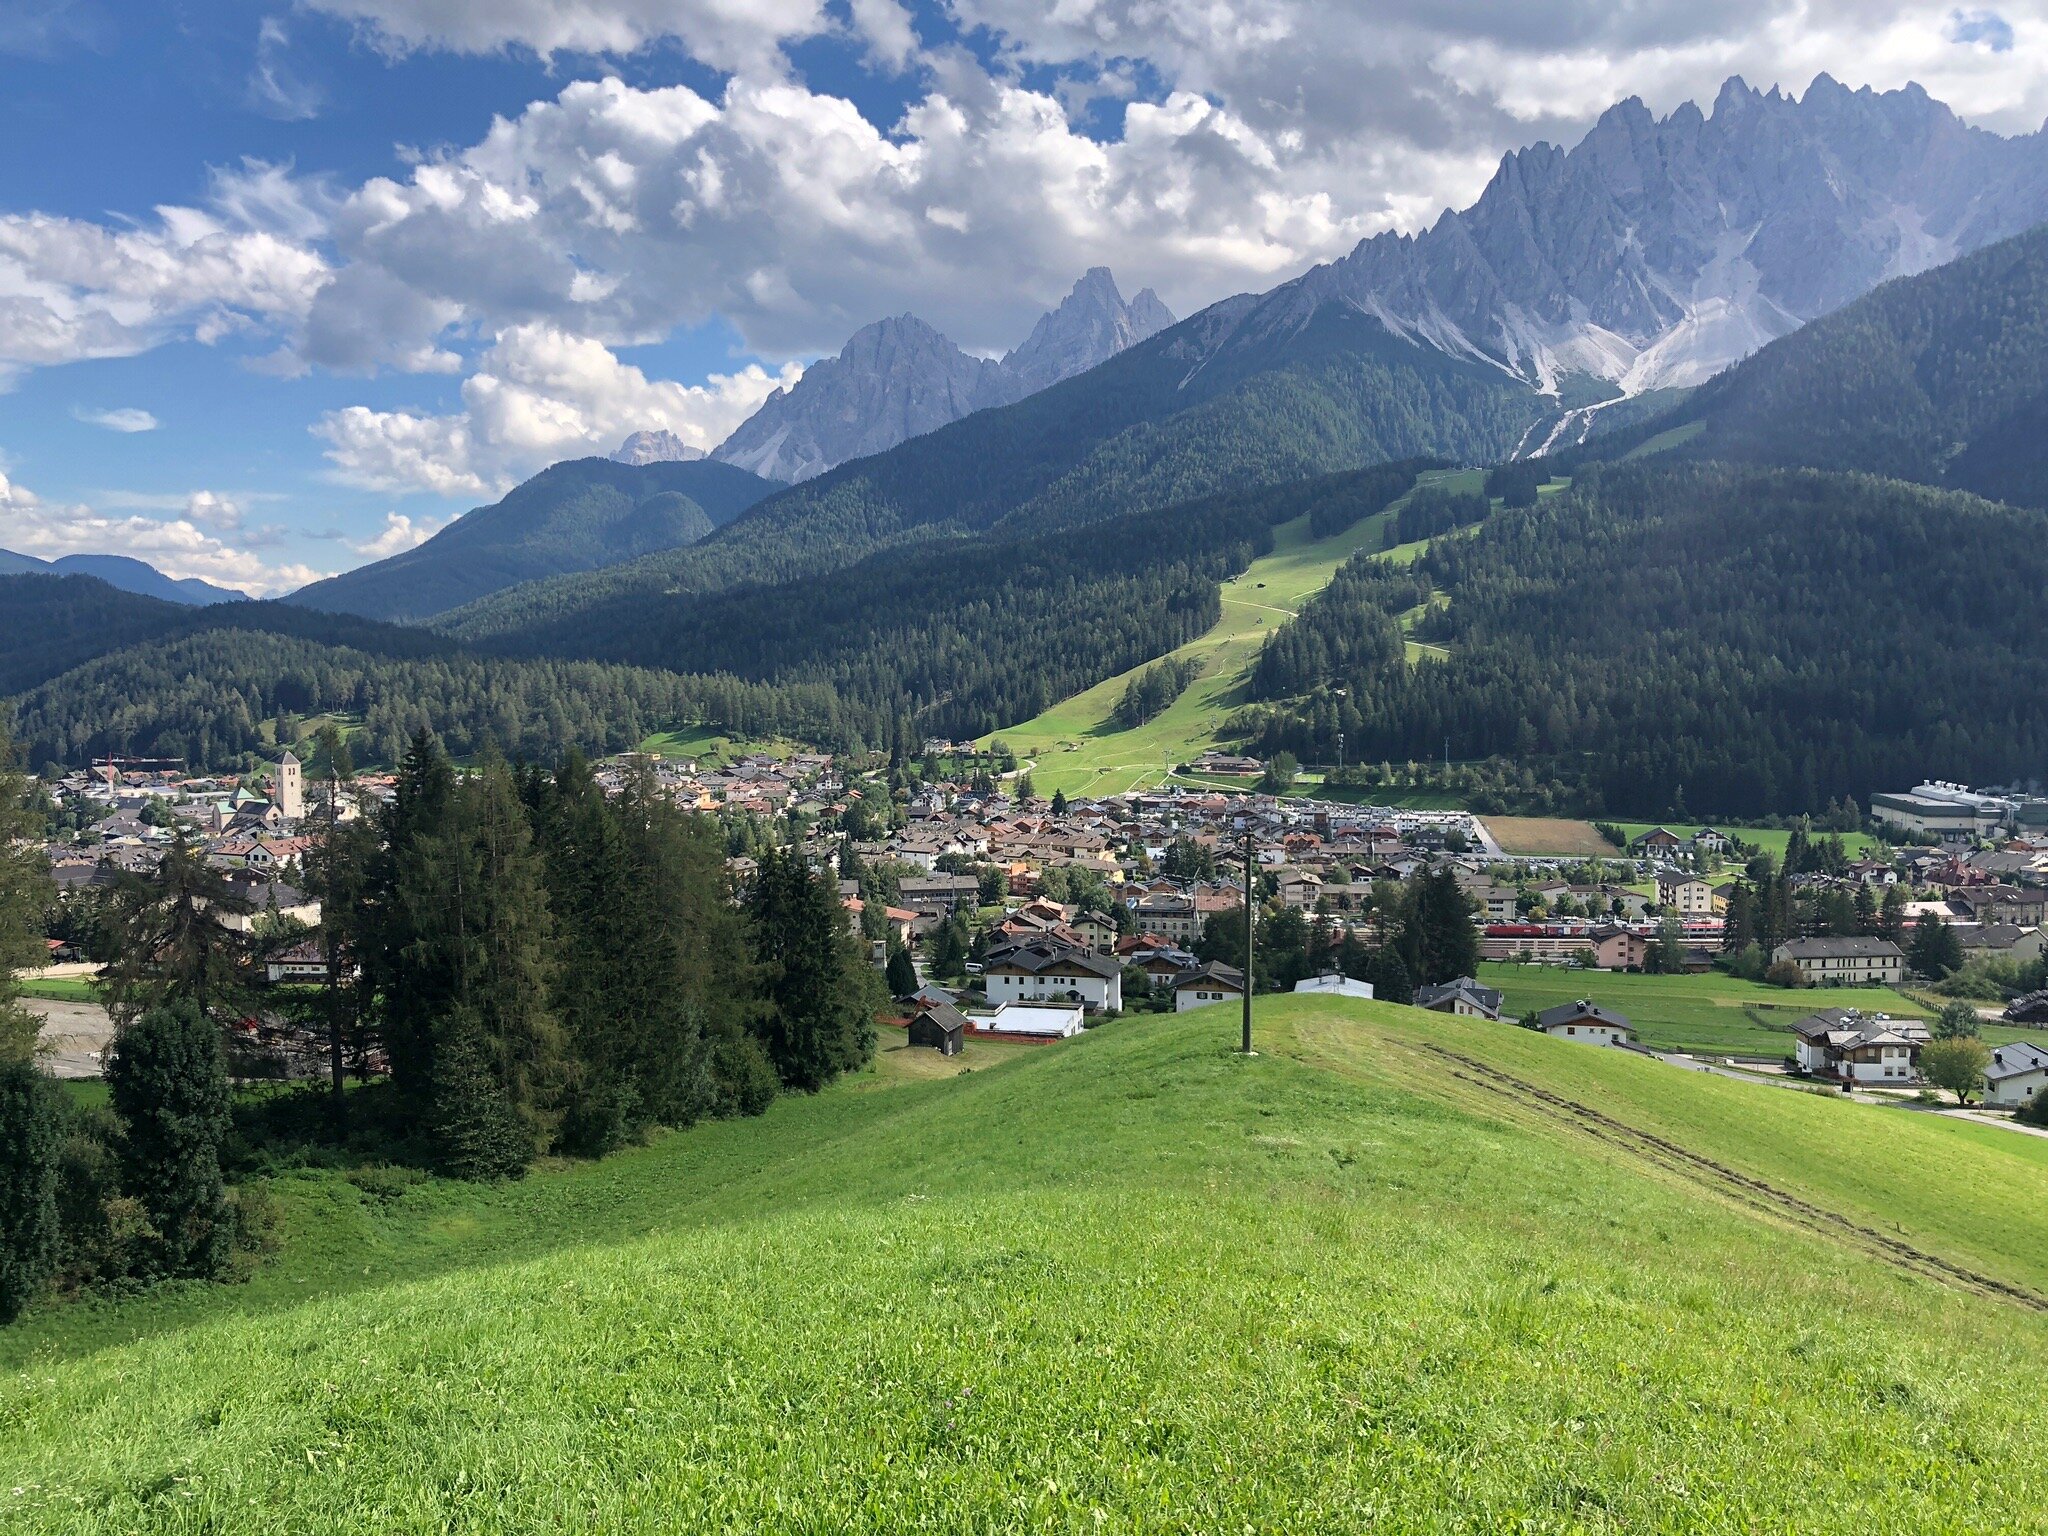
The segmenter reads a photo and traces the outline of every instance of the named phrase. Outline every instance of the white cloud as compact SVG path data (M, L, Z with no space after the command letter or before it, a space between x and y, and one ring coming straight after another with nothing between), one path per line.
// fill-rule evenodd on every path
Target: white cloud
M695 386L648 378L600 343L536 323L502 332L462 387L463 411L437 416L351 407L327 414L316 426L339 481L386 492L427 490L444 496L497 494L550 462L609 451L632 430L664 428L706 451L724 438L777 387L793 384L802 371L792 364L774 376L756 364Z
M73 412L75 419L87 424L99 426L118 433L135 434L156 430L160 424L157 418L147 410L129 407L101 409L78 407Z
M521 45L545 56L560 52L629 53L658 38L678 38L696 56L722 70L771 62L785 43L820 34L833 27L820 0L492 0L486 5L473 0L306 0L312 8L361 23L379 44L396 51L430 47L482 53Z
M363 541L344 540L349 549L369 560L382 560L416 547L455 520L453 516L440 519L425 517L417 519L394 511L386 513L383 530L376 536Z
M212 210L168 205L157 207L154 221L120 229L43 213L0 214L0 388L25 368L136 354L180 334L211 342L257 323L290 323L303 316L329 271L323 257L285 231L249 222L282 209L264 209L257 194L262 182L236 176L217 181L226 201ZM302 188L293 194L302 212L307 194Z
M253 63L247 85L248 102L254 110L280 121L304 121L317 117L324 104L324 92L315 84L299 76L289 59L290 39L282 20L267 16L260 21Z
M145 561L174 578L196 578L257 595L275 595L329 575L304 564L267 562L249 549L231 546L202 527L194 517L215 514L224 503L207 492L195 492L186 502L191 515L167 518L110 515L83 504L56 504L43 501L26 488L0 474L0 512L5 512L7 548L47 560L74 553L127 555Z

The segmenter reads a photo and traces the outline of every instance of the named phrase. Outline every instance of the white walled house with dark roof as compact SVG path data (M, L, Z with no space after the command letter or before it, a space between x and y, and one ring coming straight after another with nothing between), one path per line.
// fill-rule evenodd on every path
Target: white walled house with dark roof
M2017 1110L2033 1103L2048 1091L2048 1049L2030 1042L2017 1042L1993 1047L1991 1063L1985 1069L1983 1103L1987 1106Z
M1813 937L1788 940L1772 950L1772 963L1789 961L1797 966L1809 983L1816 985L1897 985L1904 977L1905 957L1897 945L1887 940L1867 937Z
M1627 1044L1634 1035L1627 1016L1583 999L1545 1010L1538 1015L1538 1023L1543 1032L1555 1038L1597 1045Z
M1796 1039L1795 1060L1805 1072L1858 1082L1903 1083L1917 1079L1920 1052L1931 1036L1924 1021L1829 1007L1818 1011L1792 1025Z

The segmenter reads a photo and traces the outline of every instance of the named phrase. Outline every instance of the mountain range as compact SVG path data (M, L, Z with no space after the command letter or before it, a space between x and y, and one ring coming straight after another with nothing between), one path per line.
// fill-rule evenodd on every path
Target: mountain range
M769 478L792 482L809 479L851 459L873 455L983 409L1008 404L1096 366L1175 322L1171 313L1149 288L1125 302L1108 267L1091 268L1054 310L1040 317L1024 342L1000 360L973 357L913 314L880 320L857 331L837 356L813 365L793 387L775 393L710 456Z
M95 577L122 591L187 605L249 601L247 593L220 587L196 578L173 578L140 560L127 556L99 554L71 554L49 561L0 548L0 575L45 574Z
M1895 277L1919 272L2029 227L2048 214L2048 132L2007 138L1967 125L1916 85L1885 93L1847 89L1824 73L1798 98L1728 79L1708 114L1689 102L1659 120L1634 96L1610 108L1570 151L1543 142L1505 156L1480 199L1415 236L1386 233L1278 291L1246 315L1239 332L1256 339L1283 332L1327 304L1348 304L1423 345L1490 363L1547 392L1579 374L1627 393L1700 382L1767 342Z

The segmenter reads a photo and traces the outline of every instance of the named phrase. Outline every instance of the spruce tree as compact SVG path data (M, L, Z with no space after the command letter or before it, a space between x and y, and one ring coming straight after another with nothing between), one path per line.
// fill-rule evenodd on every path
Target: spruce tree
M16 769L12 749L4 734L0 732L0 1064L30 1060L39 1030L39 1018L20 1004L16 969L41 964L47 957L43 946L42 919L55 896L42 850L33 835L39 831L29 805L29 787L24 776Z
M221 872L181 835L167 850L154 876L124 875L115 888L109 925L115 954L105 978L109 1012L123 1025L154 1008L189 1002L203 1015L223 1023L243 1017L254 1005L250 934L228 926L225 918L252 915L252 903L234 893Z
M229 1257L232 1229L219 1152L230 1128L230 1096L220 1032L201 1012L196 998L186 997L145 1011L117 1035L105 1069L111 1104L122 1125L119 1154L122 1189L145 1211L153 1234L146 1246L147 1262L155 1276L208 1278L221 1273Z
M0 1325L12 1323L48 1280L56 1264L59 1240L57 1189L64 1109L54 1084L25 1059L0 1063Z
M860 945L848 931L831 882L812 874L799 853L770 850L761 859L749 908L753 951L762 968L768 1006L757 1030L782 1084L811 1091L867 1061L873 1047L873 1012L880 992Z
M1366 967L1366 974L1363 978L1373 986L1375 1000L1405 1005L1412 1004L1414 992L1412 976L1397 950L1391 944L1383 945L1374 951Z
M886 985L891 996L898 998L906 997L918 990L919 984L911 954L906 946L896 945L889 953L885 975Z

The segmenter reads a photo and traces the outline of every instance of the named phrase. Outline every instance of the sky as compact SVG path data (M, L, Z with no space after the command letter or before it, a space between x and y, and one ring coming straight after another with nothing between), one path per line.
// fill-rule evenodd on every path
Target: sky
M1978 7L1868 0L919 0L0 0L0 547L42 556L111 551L264 596L402 550L553 461L609 451L631 430L663 427L706 450L863 323L913 311L977 353L1002 353L1093 264L1110 265L1126 295L1152 285L1177 314L1281 282L1383 230L1415 230L1476 196L1503 152L1539 140L1571 144L1612 101L1637 94L1656 112L1711 98L1728 75L1798 93L1822 69L1849 86L1919 83L1975 124L2030 133L2048 116L2048 0Z

